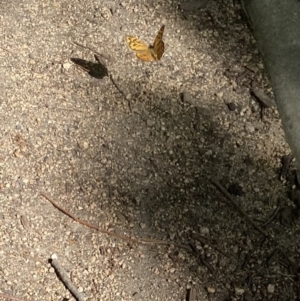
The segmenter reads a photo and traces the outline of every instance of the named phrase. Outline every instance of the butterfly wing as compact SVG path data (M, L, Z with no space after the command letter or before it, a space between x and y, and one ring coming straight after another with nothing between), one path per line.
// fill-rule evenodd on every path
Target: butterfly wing
M140 59L144 61L153 61L155 58L149 48L147 50L139 51L136 53L136 56Z
M163 25L159 31L157 35L153 44L153 50L156 56L155 58L156 60L160 60L164 52L164 44L163 39L162 41L165 26Z
M152 53L149 48L146 44L135 37L133 36L127 36L126 39L126 41L129 46L132 50L136 51L136 56L140 59L144 61L150 61L154 60Z
M126 41L128 45L130 48L131 49L135 51L144 51L148 49L148 47L145 43L141 41L137 38L133 36L127 36L126 39Z
M156 54L156 59L159 60L160 60L163 55L164 51L164 42L162 41L160 41L156 46L154 49L154 50Z
M163 35L165 26L163 25L160 29L157 35L153 44L154 45L149 47L149 46L144 43L137 38L133 36L128 36L126 37L126 41L128 45L132 50L136 51L136 56L140 59L144 61L147 61L160 60L164 52L164 43L162 40Z

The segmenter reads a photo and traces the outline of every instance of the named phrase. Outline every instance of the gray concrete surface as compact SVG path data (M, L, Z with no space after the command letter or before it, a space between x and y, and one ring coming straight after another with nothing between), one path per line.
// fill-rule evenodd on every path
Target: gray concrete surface
M243 0L242 3L248 18L269 74L279 112L282 122L287 141L289 144L296 159L299 179L300 161L300 2L295 0L293 1L269 0Z

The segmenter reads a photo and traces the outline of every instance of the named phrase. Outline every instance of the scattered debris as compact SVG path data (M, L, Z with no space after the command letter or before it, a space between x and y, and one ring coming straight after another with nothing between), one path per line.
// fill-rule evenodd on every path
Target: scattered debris
M251 90L251 94L256 98L254 99L258 100L263 107L268 108L276 107L276 103L275 102L272 98L265 94L263 90L258 88L252 87Z

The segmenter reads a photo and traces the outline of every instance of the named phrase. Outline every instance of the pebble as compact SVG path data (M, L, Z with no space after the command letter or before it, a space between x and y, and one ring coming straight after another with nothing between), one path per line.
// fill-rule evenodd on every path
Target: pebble
M235 295L240 296L244 294L245 290L241 288L235 288Z
M201 227L200 230L201 235L208 235L209 233L209 229L206 227Z
M144 223L140 223L140 227L141 229L145 229L146 228L146 224Z
M211 117L213 114L213 112L209 109L205 107L201 107L200 109L201 115L202 115L206 117Z
M275 289L275 285L271 284L270 283L267 287L268 294L269 293L274 293Z
M182 98L183 102L189 103L190 104L196 106L196 102L192 96L188 91L183 91L182 94Z
M120 222L125 223L127 222L126 218L120 211L116 211L116 216Z
M216 96L221 99L223 97L224 93L223 91L216 93Z
M68 61L68 63L64 63L63 66L64 69L67 70L71 67L72 63L71 65Z
M239 247L238 246L234 246L232 250L234 254L237 254L239 250Z
M22 152L18 149L14 152L15 157L19 158L23 158L24 156Z
M209 150L204 154L207 156L211 156L213 152L211 151L213 150Z
M25 215L22 215L20 218L22 226L25 228L23 229L28 229L30 227L30 223L28 219Z
M112 15L112 11L108 8L107 7L103 7L101 10L101 15L106 21L110 19Z
M155 125L155 121L153 120L148 119L146 122L147 126L149 127L153 127Z
M227 104L228 109L231 111L235 111L237 109L237 105L235 103L231 102Z
M211 287L207 287L207 292L211 294L214 294L216 290L214 289L216 288Z

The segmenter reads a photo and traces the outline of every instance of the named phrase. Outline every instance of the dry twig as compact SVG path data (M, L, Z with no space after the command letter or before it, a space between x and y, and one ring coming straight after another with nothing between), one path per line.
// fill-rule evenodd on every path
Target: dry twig
M282 209L283 205L283 200L280 198L279 198L277 206L270 216L269 219L261 226L265 227L273 221L278 215L280 210Z
M84 297L82 293L80 293L71 281L67 274L63 268L59 263L57 259L57 255L55 254L54 253L51 257L51 264L55 270L58 274L61 280L69 291L70 291L76 300L80 301L84 301Z
M219 190L231 203L234 207L249 223L257 230L263 235L266 237L269 237L269 234L265 231L259 226L251 220L251 219L244 211L235 201L222 185L218 182L216 181L212 181L212 184L216 186Z
M124 235L118 234L114 232L99 228L95 225L89 223L85 221L78 218L57 204L57 203L44 193L42 191L41 195L46 199L56 208L63 213L68 216L75 221L99 232L122 240L128 241L132 243L147 244L168 245L172 245L189 250L191 249L188 246L181 244L174 243L170 241L159 240L151 239L144 238L140 239L131 238Z

